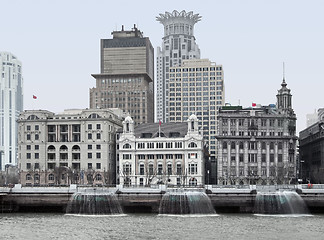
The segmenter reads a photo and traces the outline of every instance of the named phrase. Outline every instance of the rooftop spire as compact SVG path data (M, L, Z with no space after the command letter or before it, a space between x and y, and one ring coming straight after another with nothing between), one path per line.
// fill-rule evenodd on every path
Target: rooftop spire
M285 64L283 61L283 81L281 85L282 87L286 87L287 85L285 81Z

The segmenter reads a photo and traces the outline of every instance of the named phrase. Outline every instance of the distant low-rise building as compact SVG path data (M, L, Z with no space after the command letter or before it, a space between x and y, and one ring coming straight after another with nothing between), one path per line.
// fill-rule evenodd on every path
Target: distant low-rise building
M83 110L65 110L63 113L57 114L44 110L28 110L21 113L18 120L19 126L19 134L18 138L19 154L18 159L20 171L20 180L22 185L44 185L79 184L92 184L96 185L111 184L116 182L115 169L115 136L116 130L122 126L122 111L118 109L87 109Z
M134 128L134 121L128 116L123 123L123 128L117 135L117 172L120 184L127 185L144 185L159 184L182 185L199 185L204 184L204 157L203 136L198 130L198 120L195 115L191 115L185 123L162 123L142 124Z
M299 137L299 145L300 167L300 177L304 183L308 182L322 184L324 183L324 118L300 132Z
M217 161L218 184L232 185L247 184L261 184L265 185L272 184L288 184L296 181L296 143L297 139L296 132L296 116L292 108L292 96L284 79L277 96L277 105L270 104L269 106L258 106L247 108L243 108L240 106L226 106L221 108L218 114L218 131L217 135L218 145L218 163Z

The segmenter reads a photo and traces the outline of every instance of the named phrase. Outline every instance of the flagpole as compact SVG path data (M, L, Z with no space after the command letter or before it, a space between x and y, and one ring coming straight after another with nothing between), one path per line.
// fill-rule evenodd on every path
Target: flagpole
M159 136L160 138L161 126L161 120L159 120Z

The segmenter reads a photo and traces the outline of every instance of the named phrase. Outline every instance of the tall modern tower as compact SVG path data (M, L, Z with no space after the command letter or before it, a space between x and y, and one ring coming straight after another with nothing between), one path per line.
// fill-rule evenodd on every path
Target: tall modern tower
M96 88L90 89L90 108L121 108L125 113L129 113L134 120L136 124L146 123L154 121L154 95L153 91L154 69L154 50L148 37L143 37L143 34L134 26L133 30L125 31L123 26L121 31L112 31L113 39L101 39L101 73L92 75L96 80Z
M194 31L194 26L201 18L198 13L194 15L192 11L188 12L184 11L179 12L175 10L171 13L165 11L165 14L160 14L156 20L163 24L164 28L164 36L162 39L162 48L158 47L157 52L157 61L156 90L155 108L156 116L156 121L161 120L165 122L169 122L169 83L170 75L169 73L170 67L180 66L183 60L188 59L200 59L200 50L195 42Z
M8 52L0 52L0 65L1 69L0 82L0 170L4 170L6 164L15 165L17 164L17 151L18 127L17 120L20 113L23 109L23 83L21 63L14 55Z

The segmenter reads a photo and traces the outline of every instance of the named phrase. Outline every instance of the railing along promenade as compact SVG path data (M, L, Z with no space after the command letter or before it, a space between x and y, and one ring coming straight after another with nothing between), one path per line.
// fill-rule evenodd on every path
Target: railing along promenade
M121 185L107 186L72 185L68 186L23 186L17 184L14 186L0 187L0 212L25 211L53 211L64 212L67 205L72 195L77 192L113 192L126 212L157 212L161 200L165 192L171 192L202 191L207 193L211 201L217 212L252 212L254 206L255 198L258 192L291 191L296 191L304 200L311 211L324 213L324 185L317 184L311 185L307 184L299 185L221 185L189 186L154 185L148 186L134 186L136 185L124 186Z

